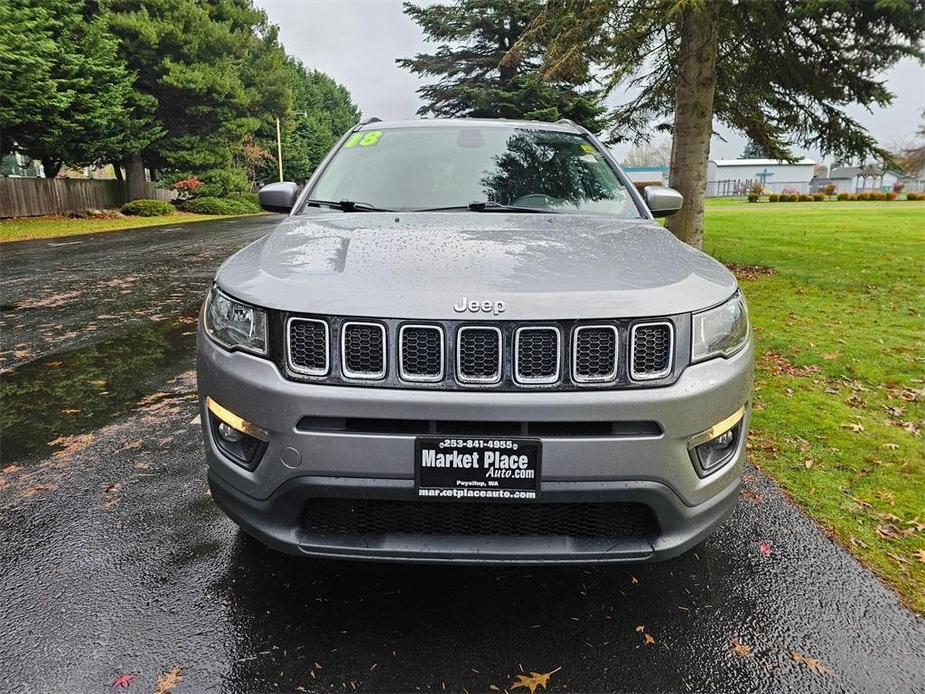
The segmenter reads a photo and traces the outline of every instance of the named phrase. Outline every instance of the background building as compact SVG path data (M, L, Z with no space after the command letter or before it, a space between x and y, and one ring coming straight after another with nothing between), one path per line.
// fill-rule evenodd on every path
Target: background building
M752 184L761 183L766 193L781 193L784 189L797 193L808 193L816 164L813 160L805 159L792 163L769 159L734 159L732 160L709 160L707 172L707 196L745 195Z

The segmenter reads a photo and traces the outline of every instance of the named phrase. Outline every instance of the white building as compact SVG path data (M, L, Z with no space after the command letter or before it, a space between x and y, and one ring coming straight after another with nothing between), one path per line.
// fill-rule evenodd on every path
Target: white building
M709 160L707 171L707 196L745 195L752 183L761 183L766 193L780 193L785 189L798 193L807 193L814 174L816 164L813 160L805 159L792 163L768 159L734 159L730 160Z

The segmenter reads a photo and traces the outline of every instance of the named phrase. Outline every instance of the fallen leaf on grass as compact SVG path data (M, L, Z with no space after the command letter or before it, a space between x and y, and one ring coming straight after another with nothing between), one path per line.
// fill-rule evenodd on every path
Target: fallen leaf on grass
M883 447L888 449L891 450L896 450L900 447L898 444L892 443L885 443L884 442Z
M175 665L172 669L159 675L156 681L157 687L154 694L167 694L180 684L183 679L181 666Z
M896 562L908 565L913 564L909 560L904 557L898 555L890 552L886 552L885 555Z
M916 551L913 555L919 562L924 563L925 563L925 549L921 549Z
M528 688L531 694L534 694L535 690L539 687L546 689L551 675L561 670L561 666L547 673L530 672L529 675L523 674L517 675L515 682L511 684L510 689L522 688Z
M789 653L792 660L797 663L803 665L812 672L824 675L834 675L835 673L824 664L821 660L800 654L800 653L791 650Z
M889 539L891 540L900 538L901 536L897 529L892 524L879 524L876 528L877 534L885 539Z
M751 648L734 638L730 638L731 650L742 658L750 656L751 652Z
M882 491L874 492L878 499L885 502L891 506L895 506L895 497L893 493Z
M135 674L123 674L116 677L111 684L111 688L122 688L127 689L136 678Z
M859 423L843 423L840 425L842 428L846 428L856 433L860 433L865 431L864 426Z

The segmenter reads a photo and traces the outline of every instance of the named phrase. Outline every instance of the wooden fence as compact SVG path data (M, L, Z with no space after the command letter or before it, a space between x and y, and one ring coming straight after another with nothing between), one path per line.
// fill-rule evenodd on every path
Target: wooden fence
M124 181L90 179L0 178L0 218L57 214L66 214L70 212L91 209L103 209L119 207L126 201L126 189ZM155 184L146 182L146 197L163 200L171 200L175 195L173 191L156 188Z

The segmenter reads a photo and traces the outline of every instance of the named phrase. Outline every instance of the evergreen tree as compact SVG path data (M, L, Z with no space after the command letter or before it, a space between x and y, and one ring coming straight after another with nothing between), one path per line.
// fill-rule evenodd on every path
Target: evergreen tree
M739 159L760 159L767 158L763 149L753 140L749 138L742 153L739 157Z
M308 179L324 157L340 137L360 120L360 112L352 101L349 91L326 74L315 70L307 70L298 59L289 58L286 65L289 86L292 93L292 114L284 123L282 142L285 180L302 182ZM265 178L274 180L274 173L267 172ZM275 153L275 144L272 149Z
M436 51L398 60L399 65L425 78L437 77L438 81L418 89L425 102L418 112L422 116L454 117L521 118L552 121L568 117L596 133L603 127L605 110L600 101L600 94L590 87L592 80L588 72L573 73L566 78L540 79L538 72L543 54L543 45L531 45L520 50L516 59L500 65L502 58L509 54L543 5L539 0L458 0L454 3L420 6L405 1L404 10L421 28L430 41L439 44Z
M685 196L685 207L667 223L680 239L699 247L703 236L703 205L710 140L715 119L749 136L772 159L793 159L792 144L819 150L824 154L860 158L885 154L866 130L844 112L845 105L886 106L893 100L880 75L904 56L923 60L922 40L925 35L925 0L752 0L737 3L708 0L650 0L644 3L609 0L549 0L502 64L517 64L523 51L540 45L547 49L540 75L553 81L580 78L595 68L608 75L607 90L630 85L635 96L613 112L617 137L637 140L650 138L653 129L673 132L671 184Z
M276 27L270 25L264 12L255 8L250 0L109 0L111 30L120 40L122 54L135 77L132 104L133 117L145 124L140 130L143 138L136 149L125 154L130 199L144 196L144 167L197 172L222 193L247 187L246 173L234 167L235 158L260 128L275 128L275 118L287 114L291 101L283 50L279 44Z
M110 160L132 144L137 124L132 122L128 106L131 89L131 77L117 53L118 45L107 29L107 15L95 0L4 0L0 5L0 155L15 150L42 161L46 176L54 177L63 164L90 165Z

